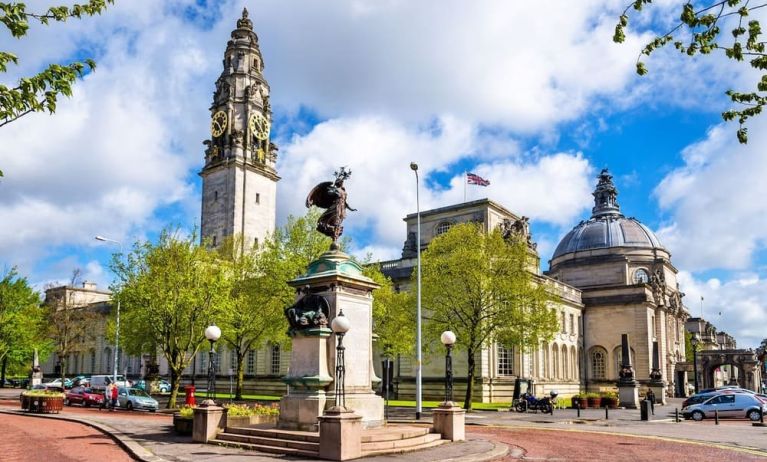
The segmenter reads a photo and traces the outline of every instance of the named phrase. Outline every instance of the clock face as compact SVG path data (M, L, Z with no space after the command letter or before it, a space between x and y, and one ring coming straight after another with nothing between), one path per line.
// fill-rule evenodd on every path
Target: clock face
M267 140L269 136L270 125L267 119L260 113L256 113L251 116L249 120L249 126L251 133L253 133L257 139L262 140Z
M224 132L226 128L227 124L227 118L226 113L222 111L217 111L213 116L211 124L211 132L213 137L217 137L221 136Z
M649 280L649 276L646 270L641 268L637 269L634 273L634 283L639 284L646 284Z

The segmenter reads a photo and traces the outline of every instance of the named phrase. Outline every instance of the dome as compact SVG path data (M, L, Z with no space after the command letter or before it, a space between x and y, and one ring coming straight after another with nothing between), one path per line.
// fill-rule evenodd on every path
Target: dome
M634 218L627 218L620 213L620 208L617 202L617 190L612 181L612 177L605 168L599 175L599 182L593 194L595 198L595 205L592 211L592 216L589 220L581 222L570 231L561 241L554 252L553 259L569 253L587 250L618 247L647 248L652 249L656 248L663 249L662 244L651 230Z

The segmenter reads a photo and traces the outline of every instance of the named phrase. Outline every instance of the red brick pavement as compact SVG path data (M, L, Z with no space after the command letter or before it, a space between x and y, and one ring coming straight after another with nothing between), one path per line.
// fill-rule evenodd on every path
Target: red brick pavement
M596 461L646 461L650 462L690 460L699 461L739 461L766 460L767 456L693 443L675 442L653 437L638 437L590 432L500 427L472 427L469 431L473 434L504 443L522 451L522 457L508 456L502 462L521 460Z
M0 418L0 462L37 462L44 461L71 462L87 460L117 462L130 461L134 460L113 440L96 429L81 424L59 420L2 414Z

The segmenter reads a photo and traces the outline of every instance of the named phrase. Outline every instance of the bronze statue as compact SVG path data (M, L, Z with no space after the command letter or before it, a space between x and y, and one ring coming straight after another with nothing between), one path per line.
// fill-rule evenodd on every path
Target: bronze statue
M290 327L288 333L292 335L299 331L307 329L326 327L328 323L329 309L329 302L322 296L314 294L306 294L298 300L291 306L285 309L284 313L289 323Z
M338 239L343 232L343 228L342 224L346 214L346 210L357 211L347 203L347 194L343 184L345 180L351 175L351 171L342 166L340 170L335 172L335 182L323 182L314 187L306 198L306 207L315 206L326 209L320 217L316 228L319 232L332 238L331 250L336 250L339 248L338 243Z

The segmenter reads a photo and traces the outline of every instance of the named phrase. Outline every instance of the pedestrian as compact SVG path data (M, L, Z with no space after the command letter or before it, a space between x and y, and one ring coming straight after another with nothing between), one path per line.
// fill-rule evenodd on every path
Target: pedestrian
M110 383L105 387L104 392L104 399L101 407L105 409L109 409L111 401L111 387L114 386Z
M646 394L646 398L649 402L650 404L651 414L654 415L654 411L655 397L653 390L649 388Z
M112 410L114 411L118 405L118 387L114 384L109 384L112 386L111 393L111 398Z

